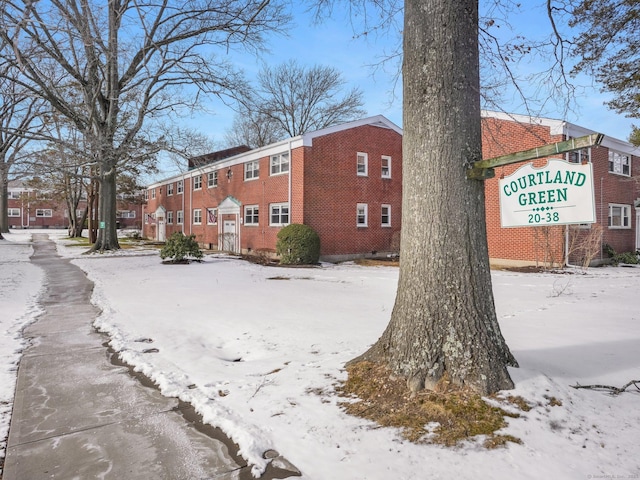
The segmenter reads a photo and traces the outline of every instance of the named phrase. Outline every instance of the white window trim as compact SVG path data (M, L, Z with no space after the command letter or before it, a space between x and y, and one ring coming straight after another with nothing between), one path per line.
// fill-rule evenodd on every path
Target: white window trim
M166 216L166 222L168 225L172 225L173 223L173 211L167 211Z
M258 226L259 224L259 206L257 205L246 205L244 208L244 225L247 226ZM251 210L251 214L252 220L255 215L255 211L257 211L258 220L256 221L247 222L247 214L249 210Z
M151 198L154 199L156 198L156 190L154 187L151 192Z
M368 154L363 152L357 152L356 169L357 176L364 176L364 177L368 176ZM359 161L361 157L364 159L364 172L360 172L359 169L360 164Z
M619 151L609 149L609 158L608 169L609 173L626 177L631 177L631 155L619 152ZM615 161L611 162L612 154L613 156L617 155L625 158L627 163L620 163L622 171L615 171ZM623 173L624 168L625 164L628 168L628 173ZM611 166L613 163L613 171Z
M184 224L184 215L182 210L178 210L176 213L176 223L177 225L181 225Z
M195 175L197 176L192 177L192 187L194 191L201 190L202 188L202 175Z
M176 193L179 194L183 194L184 186L183 180L180 180L176 182Z
M218 170L211 172L208 173L208 188L216 188L218 185Z
M167 196L173 196L174 190L174 182L167 184Z
M392 176L392 160L391 156L382 155L381 160L381 178L386 179L390 179ZM389 161L388 162L388 172L385 176L382 166L382 161L384 161L385 160Z
M208 208L206 209L207 217L207 225L217 225L217 221L218 215L217 208ZM213 217L211 217L211 213L213 213Z
M609 211L608 222L609 224L608 229L619 229L626 230L631 229L631 206L627 204L621 204L609 203ZM615 208L618 207L622 209L622 213L621 222L624 223L624 219L627 218L627 225L611 225L612 213L612 208Z
M289 225L291 220L290 216L291 214L288 201L281 203L276 203L270 204L269 209L269 226L284 226ZM287 208L287 214L288 220L287 222L273 223L272 220L273 215L273 211L276 207L280 209L279 218L281 222L282 218L282 208L285 207Z
M275 176L289 173L290 167L290 161L288 152L279 154L271 155L269 165L269 170L270 176ZM286 164L286 170L283 170L283 164ZM278 171L274 172L274 166L277 166L277 170ZM286 158L286 162L282 162L284 158Z
M357 204L356 213L356 226L360 228L363 228L368 227L368 204L364 203L359 203ZM360 217L360 211L363 210L364 216L364 223L360 223L359 221Z
M20 217L21 215L21 213L20 208L8 208L8 217Z
M202 223L202 210L200 209L194 209L193 212L193 224L196 225L201 225Z
M381 227L387 228L391 227L391 205L389 204L382 204L381 207ZM382 212L384 208L387 208L387 212L388 222L383 224L382 219Z
M243 166L244 174L244 180L246 181L250 181L259 179L260 168L259 167L259 160L254 160L256 161L252 161L244 163L244 168ZM251 168L251 177L247 176L249 166L256 167L257 165L257 168Z
M50 218L54 215L52 209L36 209L36 217L41 218Z

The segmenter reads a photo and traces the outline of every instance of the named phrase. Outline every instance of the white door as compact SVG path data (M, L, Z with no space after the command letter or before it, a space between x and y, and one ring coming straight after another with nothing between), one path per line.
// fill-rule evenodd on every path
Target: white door
M165 217L163 216L158 216L157 219L157 241L161 242L165 242L166 240L166 224Z
M640 250L640 209L636 209L636 250Z
M231 252L236 253L236 222L233 220L225 220L223 224L223 233L222 250Z

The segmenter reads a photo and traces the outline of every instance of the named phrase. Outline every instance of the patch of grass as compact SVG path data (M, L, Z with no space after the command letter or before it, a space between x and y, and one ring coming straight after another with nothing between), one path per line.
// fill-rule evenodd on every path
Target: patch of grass
M509 442L521 443L519 439L509 435L503 435L495 433L507 425L505 416L518 416L506 412L485 402L481 396L467 389L455 389L445 381L440 383L436 391L422 391L412 396L403 379L394 377L387 367L369 362L362 362L348 368L348 380L337 388L339 394L352 400L340 402L341 407L349 414L371 420L382 426L399 428L404 438L415 443L434 443L452 447L463 441L479 435L485 436L484 446L489 449L503 446ZM520 401L509 402L517 406Z
M395 258L383 259L385 258L375 259L370 259L363 258L354 260L354 264L362 266L388 266L399 267L399 259Z

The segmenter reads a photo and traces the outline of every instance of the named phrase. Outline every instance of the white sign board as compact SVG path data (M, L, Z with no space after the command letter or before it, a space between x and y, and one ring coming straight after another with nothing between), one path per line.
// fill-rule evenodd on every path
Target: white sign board
M569 224L595 223L595 208L592 163L582 164L570 163L562 160L550 159L545 167L535 168L532 163L525 165L512 174L499 180L501 221L502 227L512 227Z

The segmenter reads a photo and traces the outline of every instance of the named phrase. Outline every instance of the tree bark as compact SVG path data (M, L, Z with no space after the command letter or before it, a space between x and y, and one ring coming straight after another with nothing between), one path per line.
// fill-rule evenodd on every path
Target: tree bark
M2 233L9 233L8 214L8 166L3 160L0 164L0 239L2 239Z
M406 0L405 7L403 84L403 191L400 272L397 296L389 325L379 340L363 355L353 361L370 360L386 363L395 373L406 377L411 390L431 388L445 375L456 385L467 386L483 394L514 387L506 366L518 366L500 332L494 305L486 237L484 187L481 181L467 179L466 172L473 162L481 159L481 128L478 45L478 0Z

